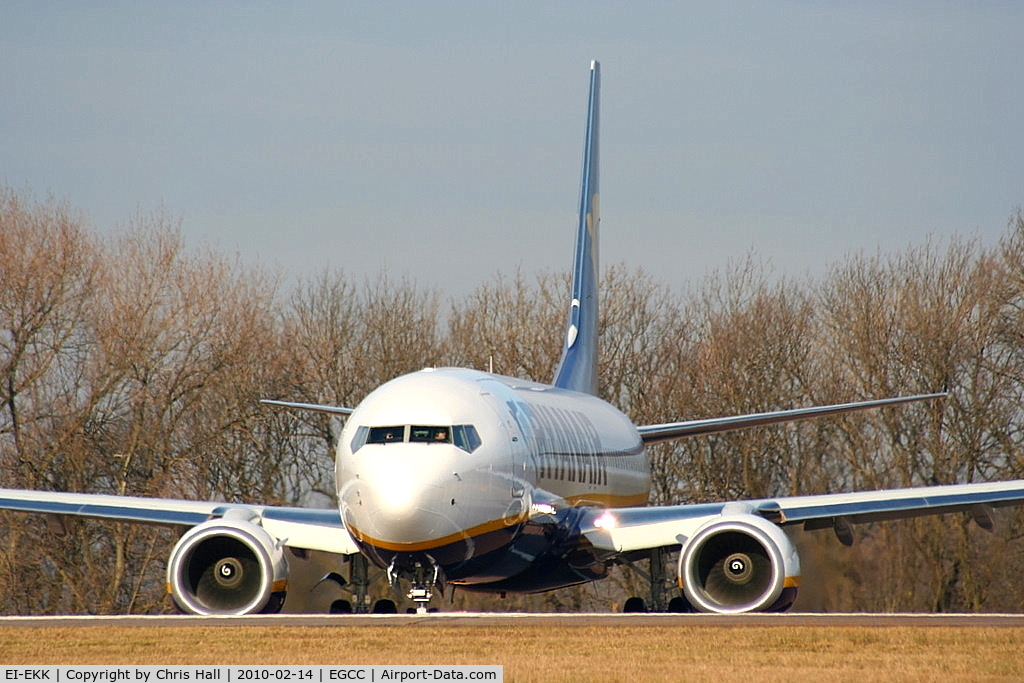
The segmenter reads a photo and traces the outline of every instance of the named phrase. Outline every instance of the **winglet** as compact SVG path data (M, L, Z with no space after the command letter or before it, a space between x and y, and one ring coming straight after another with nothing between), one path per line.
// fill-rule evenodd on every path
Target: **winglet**
M591 65L589 96L578 226L575 249L572 289L563 353L553 381L553 386L597 395L598 391L597 363L598 359L598 239L599 217L598 149L600 66L596 60Z

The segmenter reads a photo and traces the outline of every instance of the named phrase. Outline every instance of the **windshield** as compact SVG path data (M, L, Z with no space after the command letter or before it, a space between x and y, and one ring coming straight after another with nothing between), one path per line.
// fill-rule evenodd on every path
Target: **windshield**
M377 444L384 445L396 443L453 444L462 450L472 454L482 443L477 431L473 425L438 426L430 425L396 425L390 426L358 427L351 443L351 449L353 453L366 444Z
M372 443L383 444L404 441L405 426L390 426L388 427L373 427L369 429L369 433L366 439L366 443Z
M447 427L413 426L410 429L410 442L443 443L451 443L450 435L452 431Z

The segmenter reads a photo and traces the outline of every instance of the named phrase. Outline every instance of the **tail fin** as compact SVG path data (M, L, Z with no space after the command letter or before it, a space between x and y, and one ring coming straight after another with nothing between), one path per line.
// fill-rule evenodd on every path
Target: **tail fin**
M600 64L593 60L591 67L589 97L578 227L576 242L572 287L572 297L569 310L564 350L552 384L557 387L596 395L598 391L597 363L598 359L598 238L599 216L598 151Z

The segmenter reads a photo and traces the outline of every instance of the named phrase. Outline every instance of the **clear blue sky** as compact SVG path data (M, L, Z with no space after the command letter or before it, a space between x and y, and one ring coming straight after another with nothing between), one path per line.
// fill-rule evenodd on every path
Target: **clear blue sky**
M287 278L309 277L331 263L357 275L388 271L459 297L499 271L569 268L577 202L589 61L602 61L602 263L627 261L674 285L682 285L751 252L787 275L817 274L850 253L898 250L932 236L974 236L994 245L1013 210L1024 203L1024 2L729 2L692 6L684 3L464 2L15 2L0 7L0 182L67 200L104 231L161 206L181 220L186 239L282 269Z

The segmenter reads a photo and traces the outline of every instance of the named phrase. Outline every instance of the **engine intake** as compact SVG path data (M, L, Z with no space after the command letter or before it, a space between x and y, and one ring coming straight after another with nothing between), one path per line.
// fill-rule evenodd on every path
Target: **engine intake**
M264 529L248 521L221 519L195 526L181 538L172 551L168 567L168 590L177 606L183 611L203 615L236 615L278 612L283 604L287 587L287 566L282 549Z
M713 521L701 528L684 545L680 554L678 573L680 583L690 603L699 610L708 612L733 613L760 611L784 611L795 600L800 571L798 555L790 540L779 527L756 515L742 514Z

